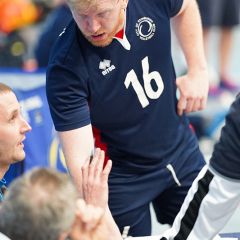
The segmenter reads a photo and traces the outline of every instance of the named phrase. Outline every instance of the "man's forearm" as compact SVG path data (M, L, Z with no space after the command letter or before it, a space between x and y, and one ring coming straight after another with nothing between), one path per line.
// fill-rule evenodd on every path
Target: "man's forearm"
M58 132L58 134L61 144L66 161L67 167L71 177L77 189L81 195L82 197L82 173L81 168L85 162L87 157L90 155L94 148L93 143L93 137L91 124L86 126L78 129L64 132Z

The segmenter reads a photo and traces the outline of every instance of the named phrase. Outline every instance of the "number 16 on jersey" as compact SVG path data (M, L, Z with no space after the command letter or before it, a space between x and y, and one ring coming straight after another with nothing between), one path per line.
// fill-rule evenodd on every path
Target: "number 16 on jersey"
M164 87L164 86L161 75L156 71L149 73L149 67L148 56L142 60L143 77L144 83L144 90L140 83L134 70L132 69L127 75L124 82L126 89L128 89L131 83L133 88L136 93L139 100L143 108L144 108L149 105L149 102L147 96L151 99L155 99L159 98L163 91ZM151 85L151 80L155 80L157 86L157 90L155 92L153 89ZM145 88L145 93L144 91Z

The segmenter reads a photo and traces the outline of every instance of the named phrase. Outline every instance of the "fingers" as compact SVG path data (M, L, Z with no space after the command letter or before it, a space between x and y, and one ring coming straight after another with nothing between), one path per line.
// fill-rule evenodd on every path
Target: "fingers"
M101 150L98 148L97 148L93 157L92 161L89 166L89 172L88 181L91 185L93 183L95 175L95 166L98 165L99 158L100 152Z
M82 199L77 199L76 204L76 216L81 218L81 216L85 214L86 210L86 204L84 200Z
M85 163L82 168L83 187L85 199L87 203L89 203L95 206L100 206L104 209L105 209L108 201L108 180L109 174L111 170L112 165L112 161L110 159L107 163L104 169L103 170L103 166L105 155L104 151L99 150L101 149L96 149L92 162L90 164L90 158L88 157Z
M177 107L177 114L180 116L182 116L183 112L187 99L181 96L178 102Z
M189 99L188 101L187 99L187 104L185 110L184 108L184 113L188 113L192 111L193 107L195 101L193 99Z
M194 112L198 110L203 110L205 108L206 104L206 98L204 97L201 99L197 98L189 98L187 99L183 97L182 96L179 100L177 107L177 114L180 116L184 113ZM186 108L185 106L186 104Z
M94 206L90 204L86 204L84 207L83 212L82 210L80 218L83 224L84 224L84 228L88 231L95 228L98 225L102 218L104 214L104 212L102 208L98 207L94 207Z
M197 97L196 99L190 99L187 101L187 105L185 109L184 108L184 113L194 112L197 111L200 105L200 101Z
M98 156L98 161L96 162L95 169L95 176L98 180L99 179L103 171L103 167L105 156L105 152L101 150L100 149L99 158Z
M197 111L199 107L201 102L200 99L197 99L194 103L192 108L192 112L193 112Z
M94 180L95 179L99 179L102 173L104 160L105 156L105 155L104 151L103 151L98 148L99 149L96 149L93 159L89 166L89 177L88 177L90 182Z
M103 167L105 156L105 155L104 151L103 151L98 148L97 148L94 155L91 164L90 161L90 157L87 158L83 166L82 167L82 180L84 191L88 190L87 189L87 187L91 187L94 183L95 182L107 182L109 174L111 170L112 165L112 161L110 160L105 167L103 171Z
M177 106L177 113L180 117L183 113L195 112L193 111L201 110L205 108L208 94L208 83L207 72L205 71L197 71L193 70L191 71L189 70L188 74L183 76L176 79L176 84L178 88L180 93L180 97Z
M86 160L83 166L82 167L82 182L84 191L86 191L88 179L89 172L88 174L90 161L90 155Z
M104 213L104 210L103 209L99 207L95 207L91 205L88 205L89 209L90 207L91 209L89 216L89 220L88 223L86 227L89 230L95 228L99 223L103 217Z
M109 159L103 171L102 176L102 182L107 182L108 180L109 174L111 170L112 166L112 161L110 160Z
M200 103L200 106L198 106L198 110L203 110L206 106L207 101L207 97L205 98L203 98Z
M96 178L99 179L101 175L103 170L103 166L105 157L105 155L104 151L103 151L98 148L97 148L93 157L93 159L89 166L88 175L88 177L90 181Z
M86 204L84 200L79 198L76 202L76 215L75 220L71 228L70 233L71 239L90 239L91 234L92 235L93 231L97 230L100 227L102 227L104 212L103 208L95 207L92 205Z

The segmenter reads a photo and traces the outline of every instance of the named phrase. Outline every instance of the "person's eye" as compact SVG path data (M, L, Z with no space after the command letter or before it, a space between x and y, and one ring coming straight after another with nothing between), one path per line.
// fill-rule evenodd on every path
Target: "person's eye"
M15 118L15 116L13 116L10 118L10 122L13 122Z
M97 15L100 17L106 17L109 13L111 11L104 11L106 12L102 12Z
M81 17L79 18L86 19L87 17L87 15L81 14L77 16Z

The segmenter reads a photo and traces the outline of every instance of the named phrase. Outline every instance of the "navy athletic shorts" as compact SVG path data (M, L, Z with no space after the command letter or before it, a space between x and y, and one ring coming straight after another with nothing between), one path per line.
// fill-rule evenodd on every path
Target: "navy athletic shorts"
M115 161L113 158L113 166L109 178L109 206L115 220L122 234L124 226L130 226L129 235L134 237L139 236L147 236L151 235L151 222L149 205L152 201L158 220L161 224L172 224L174 219L179 211L190 187L200 171L205 164L204 158L196 145L196 140L189 139L181 144L172 155L158 162L153 162L149 161L148 163L139 161Z
M239 22L240 0L197 0L202 20L203 27L219 26L220 27L232 27L239 24Z

